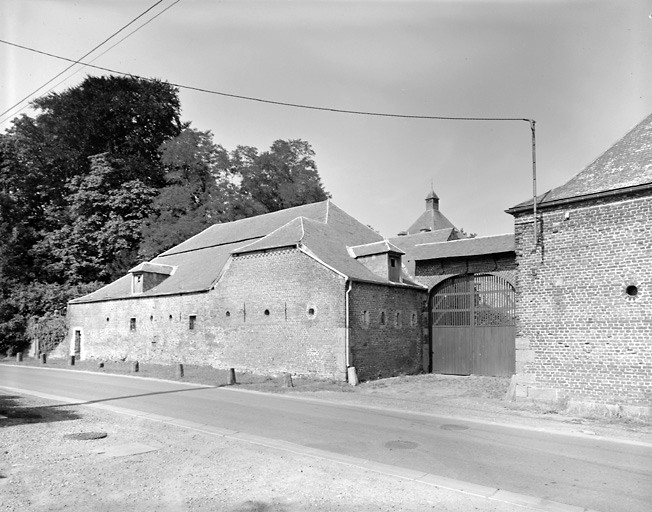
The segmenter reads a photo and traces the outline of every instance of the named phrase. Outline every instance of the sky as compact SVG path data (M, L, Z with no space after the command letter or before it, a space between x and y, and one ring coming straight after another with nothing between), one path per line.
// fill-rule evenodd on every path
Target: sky
M652 0L575 0L271 1L163 0L147 14L84 60L99 66L182 85L279 102L347 110L415 116L523 118L536 120L536 181L538 194L563 184L601 154L652 111ZM425 198L432 186L440 199L440 209L456 227L484 236L513 232L513 219L505 210L533 196L532 140L530 126L526 121L452 121L371 116L302 109L226 97L180 88L182 119L198 130L212 130L215 142L230 150L242 144L267 150L276 139L304 139L312 145L320 175L335 204L388 237L408 228L425 209ZM0 39L76 60L151 6L157 0L0 0ZM0 43L0 111L6 110L66 68L70 63ZM78 65L37 93L59 92L79 84L87 74L107 74ZM167 10L102 55L116 42L166 8ZM1 116L0 130L8 129L12 116Z

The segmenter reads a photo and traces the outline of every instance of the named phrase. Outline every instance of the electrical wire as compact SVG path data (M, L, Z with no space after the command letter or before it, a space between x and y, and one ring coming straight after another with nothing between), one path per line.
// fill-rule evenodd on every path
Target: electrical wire
M77 74L90 64L94 62L101 57L135 33L153 21L182 0L175 0L174 2L144 23L140 25L111 46L95 57L87 63L80 62L83 65L74 72L48 89L43 94L47 94L57 87ZM26 108L26 106L20 109L11 116L16 115ZM3 119L0 124L5 121Z
M475 116L471 117L449 116L425 115L395 114L389 113L342 109L278 101L236 94L228 93L176 83L168 82L172 86L182 89L205 93L230 98L288 107L337 113L393 118L435 120L472 121L524 121L531 124L533 120L528 118L508 117L487 117ZM61 60L82 64L88 67L120 75L148 81L155 81L155 80L130 73L81 62L37 49L0 39L1 43Z
M77 60L66 59L73 63L62 71L19 101L8 109L0 113L0 118L15 108L23 103L38 92L77 64L85 65L81 61L106 43L146 14L165 0L157 0L155 3L118 30L113 33L107 38L97 45L92 49Z

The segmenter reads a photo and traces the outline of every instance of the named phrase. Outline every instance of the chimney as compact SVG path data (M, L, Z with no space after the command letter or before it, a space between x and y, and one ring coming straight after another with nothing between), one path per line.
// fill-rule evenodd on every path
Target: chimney
M432 210L439 211L439 198L434 191L434 190L431 189L431 191L426 198L426 210Z

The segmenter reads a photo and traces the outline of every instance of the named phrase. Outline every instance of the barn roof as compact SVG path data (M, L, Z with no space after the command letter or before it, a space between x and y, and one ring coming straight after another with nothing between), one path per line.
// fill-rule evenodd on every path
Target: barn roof
M563 185L538 196L536 205L544 207L560 202L589 198L597 194L609 192L625 191L634 187L652 185L652 115L649 115L623 137L603 153L584 169ZM506 212L511 213L531 210L533 205L532 198L511 208Z
M428 243L416 245L412 253L415 260L426 260L458 257L481 256L481 255L507 253L515 251L514 234L503 234L494 236L467 238L438 243Z
M353 279L389 284L394 284L374 274L348 254L347 246L370 244L383 241L383 237L346 213L328 200L227 223L214 225L156 257L150 262L135 267L132 271L153 268L172 267L176 270L165 280L151 289L134 296L131 290L131 275L127 275L90 294L72 301L72 303L101 301L115 299L208 291L217 281L231 255L291 246L300 247L306 252L341 274ZM406 284L421 286L409 280L406 275Z
M427 209L407 230L408 234L413 234L423 231L421 230L436 231L448 228L454 228L454 225L438 210L432 209Z

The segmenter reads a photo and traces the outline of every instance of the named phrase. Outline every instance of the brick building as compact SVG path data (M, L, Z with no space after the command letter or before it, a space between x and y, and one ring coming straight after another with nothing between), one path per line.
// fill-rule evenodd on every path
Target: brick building
M289 373L346 380L349 367L355 367L360 380L421 371L422 367L422 306L428 291L409 276L402 266L403 251L341 210L329 200L224 224L217 224L153 259L132 269L127 275L91 294L71 301L68 310L70 329L68 341L60 347L61 356L68 352L82 358L192 363L266 373Z
M536 240L532 201L526 201L508 210L514 217L517 282L516 396L547 400L560 400L615 409L623 408L649 414L652 403L652 116L649 116L567 183L537 198Z
M515 362L515 297L516 265L514 249L514 238L511 234L486 237L469 238L456 228L439 210L439 197L432 190L426 198L426 211L405 231L389 241L405 251L406 268L417 281L427 286L429 290L427 314L424 319L423 342L424 368L435 373L467 375L471 374L507 376L514 374Z

